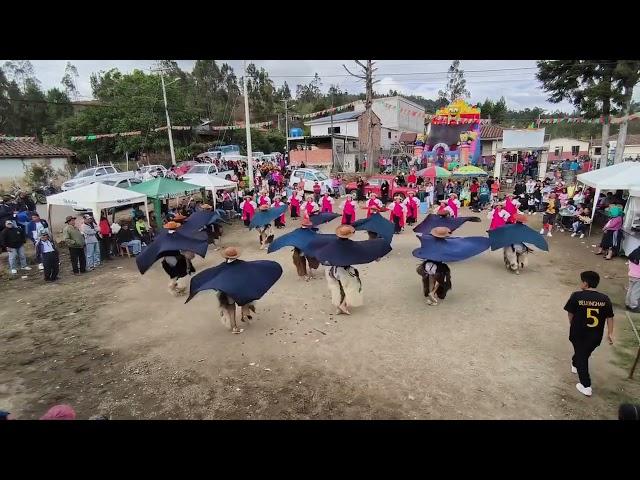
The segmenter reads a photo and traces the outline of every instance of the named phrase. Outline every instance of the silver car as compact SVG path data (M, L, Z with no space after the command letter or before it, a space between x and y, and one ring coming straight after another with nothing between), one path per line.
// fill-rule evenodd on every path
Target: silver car
M105 180L114 180L129 179L134 177L134 172L122 172L114 166L108 165L104 165L102 166L94 167L80 171L77 175L70 180L63 183L61 187L62 191L67 191L97 182L101 182Z

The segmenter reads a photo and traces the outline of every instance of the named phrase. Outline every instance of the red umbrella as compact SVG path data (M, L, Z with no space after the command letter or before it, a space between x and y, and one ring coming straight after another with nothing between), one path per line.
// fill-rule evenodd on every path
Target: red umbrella
M435 166L432 166L421 170L417 172L418 177L419 176L430 178L445 178L451 176L451 173L444 168Z

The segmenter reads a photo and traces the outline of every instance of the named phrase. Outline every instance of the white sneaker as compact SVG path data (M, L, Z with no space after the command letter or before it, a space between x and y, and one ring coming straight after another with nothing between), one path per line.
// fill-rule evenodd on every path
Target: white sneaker
M590 387L585 387L580 383L576 384L576 386L578 391L586 396L591 396L592 394L592 388Z
M16 274L18 273L17 270L18 269L11 269L11 274L15 275Z
M533 212L533 214L531 215L536 215L537 213L538 212Z
M586 234L582 233L579 238L582 239L586 236L584 235Z
M23 266L22 270L26 270L28 271L32 270L32 268L28 266L24 267Z
M38 265L38 269L40 270L44 270L44 267L42 263Z
M542 228L539 233L542 235L544 234L544 228Z
M575 237L576 235L576 233L575 232L571 234L571 237Z
M571 367L571 371L573 374L577 374L577 369L572 363Z
M547 234L547 237L552 237L552 234L550 230Z

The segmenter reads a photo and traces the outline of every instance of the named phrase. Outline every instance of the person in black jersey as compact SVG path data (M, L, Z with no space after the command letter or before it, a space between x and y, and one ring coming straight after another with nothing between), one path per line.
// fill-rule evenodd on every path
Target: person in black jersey
M600 345L604 332L605 321L607 325L607 339L609 344L613 344L614 316L612 304L608 296L595 290L599 284L600 278L599 273L592 271L581 272L581 290L573 293L567 302L564 308L568 313L570 328L569 338L574 348L571 371L578 374L580 382L575 387L586 396L592 396L591 380L589 375L588 360L593 351Z

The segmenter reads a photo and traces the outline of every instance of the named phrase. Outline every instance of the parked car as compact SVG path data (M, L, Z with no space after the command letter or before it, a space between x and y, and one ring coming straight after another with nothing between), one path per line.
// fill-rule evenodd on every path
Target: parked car
M175 170L176 176L180 177L188 172L190 168L196 165L200 165L200 162L192 160L188 160L190 161L185 161L178 164Z
M181 178L188 182L192 178L199 176L212 176L225 179L229 181L234 173L233 170L219 171L217 166L215 164L205 163L201 163L203 164L198 164L191 167L186 174L184 174Z
M104 165L102 166L94 167L80 171L77 175L70 180L63 183L61 187L62 191L67 191L99 181L106 180L116 180L134 178L134 172L122 172L114 166L108 165Z
M107 180L101 181L101 183L121 188L128 188L134 185L142 183L141 179L134 178L129 179L113 180Z
M323 172L315 169L305 168L293 169L290 179L289 184L292 188L294 184L297 184L303 182L305 191L313 192L314 181L318 181L321 185L324 184L331 191L332 180Z
M157 177L165 177L167 173L167 169L162 165L148 165L140 167L139 172L136 172L135 177L141 180L147 171Z
M380 198L380 186L385 179L389 184L389 196L391 200L397 193L403 199L405 198L409 190L417 191L417 189L413 189L406 187L397 186L394 180L396 176L390 175L374 175L367 180L365 184L365 194L367 195L373 191ZM355 181L348 183L345 187L346 193L351 193L357 191L357 186Z

